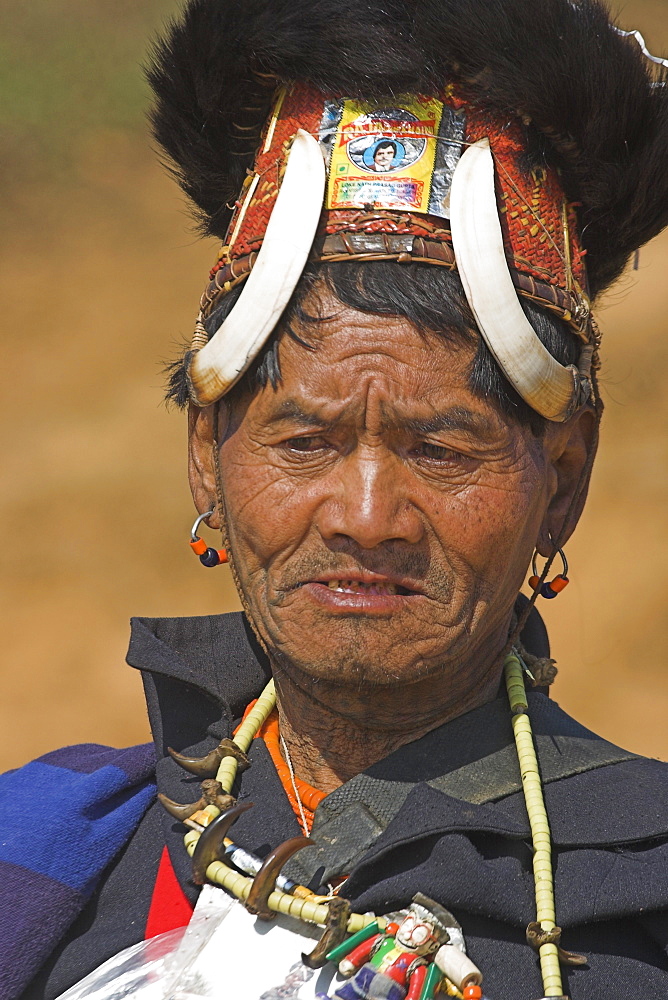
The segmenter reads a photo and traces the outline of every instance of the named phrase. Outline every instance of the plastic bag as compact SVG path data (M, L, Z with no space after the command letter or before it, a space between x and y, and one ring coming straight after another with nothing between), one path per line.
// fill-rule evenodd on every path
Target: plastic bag
M131 996L143 1000L165 1000L168 983L168 969L169 961L183 939L186 928L182 927L140 942L120 952L60 996L57 1000L122 1000Z
M202 891L193 915L188 925L156 936L131 946L110 959L60 996L56 1000L122 1000L130 996L143 1000L167 1000L172 994L179 978L196 960L216 929L227 914L234 901L220 890L207 885Z
M337 972L332 965L316 972L301 963L301 951L310 952L322 930L281 915L269 923L253 918L239 902L214 886L203 887L189 926L154 937L125 949L60 996L58 1000L150 1000L313 1000L319 994L327 992Z

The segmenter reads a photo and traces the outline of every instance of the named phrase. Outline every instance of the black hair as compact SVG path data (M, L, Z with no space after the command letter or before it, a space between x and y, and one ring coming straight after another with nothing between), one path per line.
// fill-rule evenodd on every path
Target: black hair
M396 157L397 153L397 144L393 140L389 139L384 141L382 140L378 142L374 153L374 157L380 150L389 147L393 149L394 156Z
M439 93L445 82L454 81L464 97L501 119L522 120L535 166L547 161L559 168L564 191L578 210L592 296L596 296L620 274L631 254L668 224L668 91L666 71L647 61L635 39L620 36L612 27L607 6L595 0L377 0L190 0L153 50L148 76L155 95L152 117L154 133L183 189L194 202L202 232L224 238L233 205L254 156L279 83L309 81L322 92L372 100L403 93Z
M486 399L511 420L529 428L538 437L548 422L527 405L507 381L476 328L457 273L426 263L398 264L391 261L345 261L332 263L316 263L308 265L276 330L239 384L241 391L268 385L277 386L281 378L278 345L283 336L291 336L307 350L313 348L293 329L297 320L302 327L319 321L319 317L307 312L304 307L305 298L319 281L323 282L341 303L363 312L404 317L419 330L435 332L449 342L477 343L477 351L469 376L469 385L473 392ZM540 339L553 356L564 365L577 363L579 344L564 322L528 301L521 299L522 308ZM188 351L169 367L167 399L180 407L188 402L187 367L190 355ZM237 286L221 302L204 323L210 338L234 305L243 286Z

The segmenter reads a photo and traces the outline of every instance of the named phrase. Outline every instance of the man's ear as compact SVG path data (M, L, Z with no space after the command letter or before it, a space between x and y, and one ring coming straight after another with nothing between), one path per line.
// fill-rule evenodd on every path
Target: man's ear
M227 408L215 404L202 408L190 404L188 414L188 473L189 483L195 506L200 514L213 509L215 513L206 521L211 528L219 529L221 524L216 477L215 452L225 427L220 428L220 422L224 422L224 414L220 412ZM215 423L220 414L218 434L214 433Z
M561 546L569 540L579 520L587 496L593 462L598 444L598 426L597 415L588 406L562 425L551 425L547 432L546 444L551 463L555 488L542 523L536 546L539 553L544 557L550 556L554 548L553 540L559 539Z

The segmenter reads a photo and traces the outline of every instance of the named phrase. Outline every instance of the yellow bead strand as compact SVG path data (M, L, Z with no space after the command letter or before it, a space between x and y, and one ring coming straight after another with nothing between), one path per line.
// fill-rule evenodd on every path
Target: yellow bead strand
M284 914L306 922L322 925L326 924L329 912L328 906L313 899L307 899L292 895L275 889L269 896L267 902L269 908L274 912ZM254 880L237 872L220 861L213 861L206 870L206 880L222 886L243 902L248 897ZM377 919L372 913L362 914L351 913L347 925L347 933L355 933ZM191 831L184 839L188 853L192 858L199 836L197 832ZM385 921L378 919L379 925L384 925Z
M275 707L276 699L274 680L272 679L266 686L253 708L240 726L234 738L236 744L243 753L247 753L253 739ZM223 794L230 794L236 778L239 762L234 756L223 757L215 778L221 783ZM209 805L194 814L190 819L202 826L208 826L220 813L220 809L214 805ZM184 841L188 847L189 833ZM232 842L226 839L227 844Z
M556 925L556 919L550 831L531 726L527 712L528 706L521 663L515 653L511 653L505 658L504 666L506 686L512 715L512 723L521 775L526 806L530 824L534 852L533 866L536 906L536 920L545 931L552 931ZM563 988L557 946L553 944L542 944L539 951L544 997L563 997Z
M234 738L236 745L246 754L253 739L275 707L276 703L275 685L272 679L266 686L253 708L239 728ZM230 794L236 777L239 762L233 757L225 757L221 762L215 779L220 782L224 793Z

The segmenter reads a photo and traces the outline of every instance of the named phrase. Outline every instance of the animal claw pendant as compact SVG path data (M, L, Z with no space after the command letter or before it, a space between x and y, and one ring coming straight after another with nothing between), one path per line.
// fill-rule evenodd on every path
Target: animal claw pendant
M274 848L265 859L254 878L253 883L244 905L249 912L264 920L272 920L276 914L269 908L268 900L275 887L278 874L287 860L304 847L312 846L315 842L307 838L300 836L288 840Z
M181 767L200 778L214 778L223 759L230 756L234 757L238 762L239 772L246 769L251 765L248 756L230 739L226 738L221 740L217 747L204 756L199 758L182 755L170 747L167 748L170 755Z
M347 925L350 914L350 902L342 897L333 897L328 904L328 914L324 932L314 950L309 954L302 953L302 962L309 968L315 970L324 967L328 961L328 955L341 945L345 940L347 932Z
M253 803L234 804L234 799L232 805L225 810L204 829L197 843L192 859L192 880L197 886L206 883L206 872L210 864L224 856L225 841L230 828L240 815L252 807Z
M222 811L229 809L236 801L234 797L225 793L220 783L214 779L205 779L201 784L201 796L196 802L183 804L177 803L170 799L162 793L158 793L158 799L169 814L182 822L192 817L196 813L210 805L214 805Z
M221 763L226 757L233 757L237 762L238 771L243 771L250 766L249 758L232 739L225 738L211 751L203 757L192 757L180 754L171 747L166 748L172 759L187 771L203 779L201 783L201 796L196 802L183 804L173 801L162 793L158 793L158 799L169 814L183 823L208 806L214 806L223 813L235 804L235 798L226 792L216 776Z

